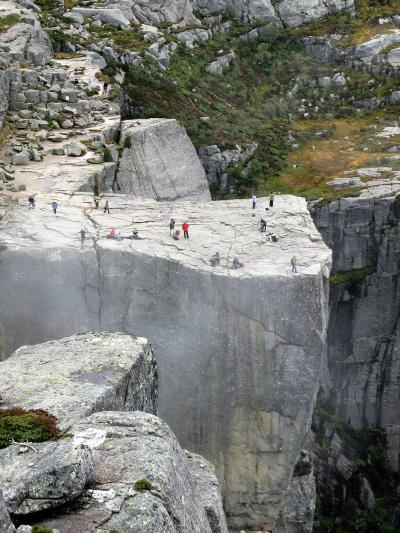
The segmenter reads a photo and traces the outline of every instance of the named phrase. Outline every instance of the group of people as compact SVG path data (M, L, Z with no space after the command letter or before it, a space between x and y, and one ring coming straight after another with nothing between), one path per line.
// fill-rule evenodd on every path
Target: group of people
M175 229L176 223L175 221L172 217L169 224L170 234L174 239L175 240L179 240L180 231L177 229ZM189 225L187 221L185 221L182 225L183 234L185 239L189 239Z
M297 266L297 260L296 256L293 256L290 261L291 267L291 271L294 273L298 273ZM267 227L267 223L265 219L261 218L260 221L260 233L266 233ZM269 208L267 207L264 209L267 211L274 206L275 192L271 192L269 199ZM274 232L270 232L268 235L269 242L278 242L278 237ZM255 193L252 198L252 208L256 210L257 202L257 198Z
M275 192L271 192L270 194L269 201L269 207L273 209L275 197L276 193ZM252 197L252 208L255 209L256 209L257 203L257 198L255 194ZM268 210L268 208L265 209Z
M31 209L35 209L36 205L36 203L35 199L33 195L29 195L28 198L28 208ZM55 215L57 214L58 204L55 200L51 202L51 207Z
M134 229L131 234L125 237L121 237L120 233L116 233L115 229L113 228L107 233L106 238L108 239L112 239L120 241L123 239L134 240L141 240L141 238L138 233L139 232L135 229Z
M118 235L113 227L107 234L105 238L119 240L125 239L132 240L141 240L137 230L133 230L131 235L122 238L118 232ZM179 229L176 229L176 220L171 217L169 225L170 234L175 240L179 240L180 233ZM216 252L209 260L210 265L213 267L220 265L221 259L219 252ZM187 219L182 225L183 234L185 239L189 239L189 225ZM294 273L298 273L297 268L297 260L296 256L293 256L290 261L291 265L291 271ZM244 266L236 256L232 262L230 268L237 269ZM28 198L28 205L29 209L34 209L36 205L34 196L30 195ZM265 219L261 218L260 221L260 232L266 232L267 224ZM81 244L84 244L86 237L86 230L82 228L80 231ZM270 242L277 242L278 238L275 233L271 232L268 236ZM104 206L104 214L110 214L109 200L106 200ZM58 203L54 200L51 204L53 212L56 216L58 207ZM273 208L275 193L271 193L270 196L269 204L272 209ZM257 200L256 195L253 195L252 201L253 209L256 209ZM98 208L99 200L96 196L95 201L96 208Z
M217 251L214 255L210 257L209 262L212 267L216 267L216 266L220 265L221 259L219 252ZM231 269L237 269L244 266L237 257L235 257L232 262L230 266Z

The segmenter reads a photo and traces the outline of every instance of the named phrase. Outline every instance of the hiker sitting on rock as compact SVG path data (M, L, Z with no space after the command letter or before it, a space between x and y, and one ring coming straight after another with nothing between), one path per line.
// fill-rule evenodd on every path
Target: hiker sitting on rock
M173 239L175 240L179 240L180 231L178 230L176 230L173 235Z
M126 237L126 239L133 240L141 240L141 237L139 237L138 232L135 228L130 236Z
M231 267L233 269L237 269L244 266L244 264L240 262L238 258L236 257L235 257L232 262Z
M219 252L216 252L209 260L210 263L212 267L214 267L220 264L220 256Z
M116 241L120 241L121 239L121 237L115 233L115 229L113 227L107 234L107 239L115 239Z
M277 242L278 240L278 239L275 233L269 233L268 236L269 242Z

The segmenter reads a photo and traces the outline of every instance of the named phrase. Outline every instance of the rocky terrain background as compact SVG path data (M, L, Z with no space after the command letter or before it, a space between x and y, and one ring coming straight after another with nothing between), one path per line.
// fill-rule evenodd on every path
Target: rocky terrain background
M9 220L11 206L24 205L31 191L40 203L56 199L62 204L77 194L131 193L166 201L186 198L209 200L206 179L214 199L245 197L274 191L306 195L316 225L333 254L327 358L321 369L321 387L309 440L296 447L296 460L284 466L295 475L284 477L290 485L273 512L283 508L275 527L285 531L311 531L315 506L315 531L396 531L400 527L397 499L400 440L398 406L399 374L398 370L399 164L400 130L398 120L400 93L398 86L400 7L396 0L385 2L183 2L77 2L73 0L4 1L0 7L0 29L1 213ZM85 281L89 312L75 317L72 329L87 321L89 330L97 321L98 287L90 267ZM54 317L48 320L45 339L70 333ZM6 332L3 319L1 336L4 354L19 346ZM41 341L39 328L26 333L26 343ZM23 225L18 218L7 227L17 235ZM86 196L85 215L90 219L93 200ZM73 230L78 234L82 219L77 218ZM14 276L13 288L25 277ZM246 525L257 525L255 520L245 517ZM162 179L155 169L165 168ZM72 295L67 308L74 308ZM1 292L8 295L6 282Z

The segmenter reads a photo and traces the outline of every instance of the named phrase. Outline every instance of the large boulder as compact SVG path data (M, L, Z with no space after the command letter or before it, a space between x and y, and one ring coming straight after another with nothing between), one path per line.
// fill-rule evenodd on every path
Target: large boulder
M101 409L115 409L124 410L141 409L152 412L156 412L157 388L157 377L152 350L147 340L117 333L102 332L75 336L34 346L25 346L16 351L10 358L0 364L1 374L0 393L5 407L16 406L46 410L55 416L62 427L68 427L72 422Z
M42 66L46 64L50 61L52 54L52 46L48 36L42 29L39 22L33 19L32 24L26 23L19 23L12 27L6 32L0 35L0 62L10 63L13 61L26 61L35 66Z
M74 446L71 439L66 439L59 442L45 442L32 445L34 449L12 445L0 451L0 485L2 486L4 499L9 512L13 514L23 515L40 511L58 506L77 497L83 490L93 469L92 453L88 447L80 446Z
M177 121L170 119L156 119L123 121L122 126L122 141L124 148L122 152L116 177L118 190L139 196L159 200L177 200L181 199L204 200L210 200L210 194L205 173L195 150L185 130Z
M123 12L118 8L107 9L99 8L92 8L74 7L72 10L72 14L79 13L84 17L93 18L99 19L103 24L118 27L126 29L130 26L130 22Z
M98 412L70 429L77 444L83 443L92 448L95 465L90 481L97 489L87 491L66 512L42 522L45 526L58 529L63 532L82 531L93 533L101 527L108 531L114 530L129 533L137 533L145 530L150 533L177 533L184 531L207 533L227 533L218 484L214 474L208 468L207 473L208 478L199 490L199 476L192 469L193 460L187 458L169 427L156 416L140 412ZM212 526L208 518L212 517ZM205 469L207 462L203 459Z
M325 17L331 14L338 13L343 11L354 12L354 0L329 0L325 1L319 0L282 0L282 1L275 3L276 12L283 23L288 26L298 26L311 21Z
M3 533L14 533L15 529L14 525L11 521L10 516L3 499L1 487L0 490L0 531Z

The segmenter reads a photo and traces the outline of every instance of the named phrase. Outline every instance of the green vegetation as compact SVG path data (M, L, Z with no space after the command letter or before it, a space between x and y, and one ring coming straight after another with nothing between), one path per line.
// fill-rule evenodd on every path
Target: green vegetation
M256 142L258 147L246 172L236 169L231 175L234 184L231 196L241 197L260 187L266 179L271 187L284 192L293 192L293 188L277 179L284 166L288 151L287 133L289 128L288 105L283 96L295 77L306 77L325 74L326 70L308 56L293 42L274 31L264 37L262 42L247 42L236 37L250 30L249 26L236 22L229 33L218 34L194 50L187 49L184 45L179 45L168 70L162 73L149 61L145 69L131 70L127 73L124 90L140 108L140 117L163 117L176 118L185 126L196 147L217 143L223 150ZM207 74L204 68L223 51L227 52L232 49L236 52L236 57L229 71L222 76Z
M299 477L310 474L311 472L312 466L310 460L300 459L295 466L295 468L293 474L294 477Z
M33 410L27 411L20 408L13 408L9 409L0 410L0 448L7 447L14 440L17 442L40 442L50 440L56 438L59 433L57 426L55 417L42 410Z
M54 530L53 529L38 525L33 525L32 528L32 533L53 533Z
M398 14L400 7L400 0L355 0L356 13L355 17L348 13L335 14L297 28L291 28L286 31L289 36L296 37L308 36L309 35L321 36L333 34L339 34L344 36L340 42L340 46L346 46L352 44L360 44L372 38L377 32L377 22L378 18L383 18ZM394 24L384 24L386 25L378 30L382 33L396 27Z
M122 29L110 26L105 26L103 27L92 27L91 31L93 35L92 39L96 40L106 38L111 38L119 48L126 50L140 51L148 46L148 43L144 39L143 35L137 31L137 28L132 27L128 29Z
M151 482L147 479L145 478L144 478L137 480L134 484L134 486L135 490L142 491L148 491L152 490L152 486Z
M60 4L59 0L35 0L36 5L38 5L38 6L46 11L59 10L60 8Z
M131 136L130 138L129 136L124 139L123 148L131 148Z
M376 272L376 265L372 265L367 267L346 271L339 271L330 276L330 285L337 285L341 283L349 282L356 283L363 280L366 277Z
M355 430L320 406L317 405L313 426L319 444L326 448L330 447L330 440L326 436L327 428L337 433L351 451L351 456L356 458L354 465L352 477L347 481L343 507L339 516L322 516L323 502L319 501L316 512L314 529L314 533L395 533L399 530L395 525L395 510L398 503L397 488L400 482L400 473L392 471L387 462L387 445L385 432L379 428L366 428L359 430ZM360 475L368 480L375 495L375 507L371 510L365 509L359 499L359 480Z
M16 24L20 21L20 19L19 15L15 14L11 14L4 17L0 17L0 33L6 32L7 30Z

